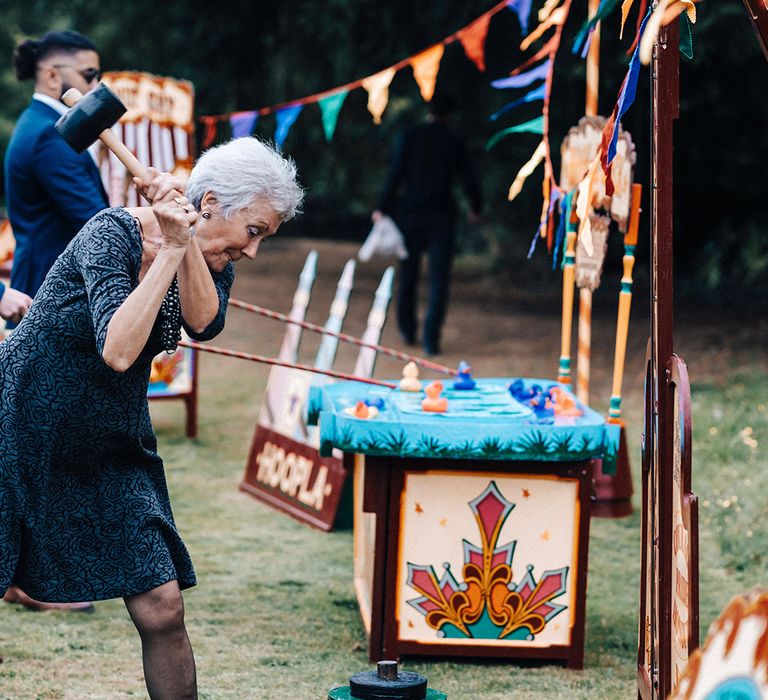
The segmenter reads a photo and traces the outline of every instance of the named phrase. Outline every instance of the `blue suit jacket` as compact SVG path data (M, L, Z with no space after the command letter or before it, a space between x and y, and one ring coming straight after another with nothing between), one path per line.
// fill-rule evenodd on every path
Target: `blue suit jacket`
M16 242L10 287L34 296L54 261L84 224L96 213L109 205L98 169L89 153L78 154L63 140L53 126L60 116L53 108L34 98L18 120L5 156L6 207Z

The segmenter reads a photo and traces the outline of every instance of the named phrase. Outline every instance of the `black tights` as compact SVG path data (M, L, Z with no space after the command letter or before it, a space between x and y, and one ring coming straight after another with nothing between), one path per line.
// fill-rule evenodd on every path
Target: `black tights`
M178 582L174 580L141 594L123 598L130 616L141 638L143 665L146 685L151 700L184 700L197 698L196 670L192 649L184 623L184 604Z

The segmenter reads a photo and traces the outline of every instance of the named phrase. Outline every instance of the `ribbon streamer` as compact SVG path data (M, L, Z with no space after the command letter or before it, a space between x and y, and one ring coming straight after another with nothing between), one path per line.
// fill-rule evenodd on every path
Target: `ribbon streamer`
M546 146L543 140L539 144L532 156L519 170L509 190L508 197L508 201L513 201L519 194L526 180L544 159L546 154Z
M496 145L500 140L513 133L531 133L544 134L544 119L543 115L520 124L507 128L495 133L486 144L485 149L487 152Z
M500 89L516 88L526 86L539 79L546 79L552 63L551 57L538 66L525 72L505 78L492 81L491 85L495 88Z
M521 29L522 34L527 34L529 25L528 20L530 15L532 0L508 0L507 5L511 10L517 14Z
M522 97L505 105L492 115L491 115L490 119L495 121L503 114L521 104L532 102L538 100L544 100L546 96L546 83L542 83L541 85L535 88Z
M567 16L568 10L564 5L554 10L550 16L543 22L521 42L520 47L522 51L526 50L549 29L554 26L561 26L564 22Z

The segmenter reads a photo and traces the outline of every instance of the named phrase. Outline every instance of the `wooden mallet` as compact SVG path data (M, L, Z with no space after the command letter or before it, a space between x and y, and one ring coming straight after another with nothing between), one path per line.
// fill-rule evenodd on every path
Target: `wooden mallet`
M71 109L56 122L55 127L64 140L77 152L81 153L97 140L101 140L106 146L125 166L130 173L146 182L150 180L147 170L127 147L116 137L111 128L127 110L125 106L115 93L101 82L95 89L84 95L74 87L63 94L62 101Z

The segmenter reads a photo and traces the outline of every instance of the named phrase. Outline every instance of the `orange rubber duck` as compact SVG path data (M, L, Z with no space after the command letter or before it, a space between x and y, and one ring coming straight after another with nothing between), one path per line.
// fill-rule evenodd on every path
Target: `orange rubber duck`
M555 415L566 417L567 416L575 417L583 415L583 410L578 407L576 400L570 393L563 390L559 387L553 387L550 392L554 399L554 409Z
M446 398L439 396L443 390L443 384L438 379L425 386L424 390L427 396L422 402L422 410L432 412L444 412L447 410L448 402Z

